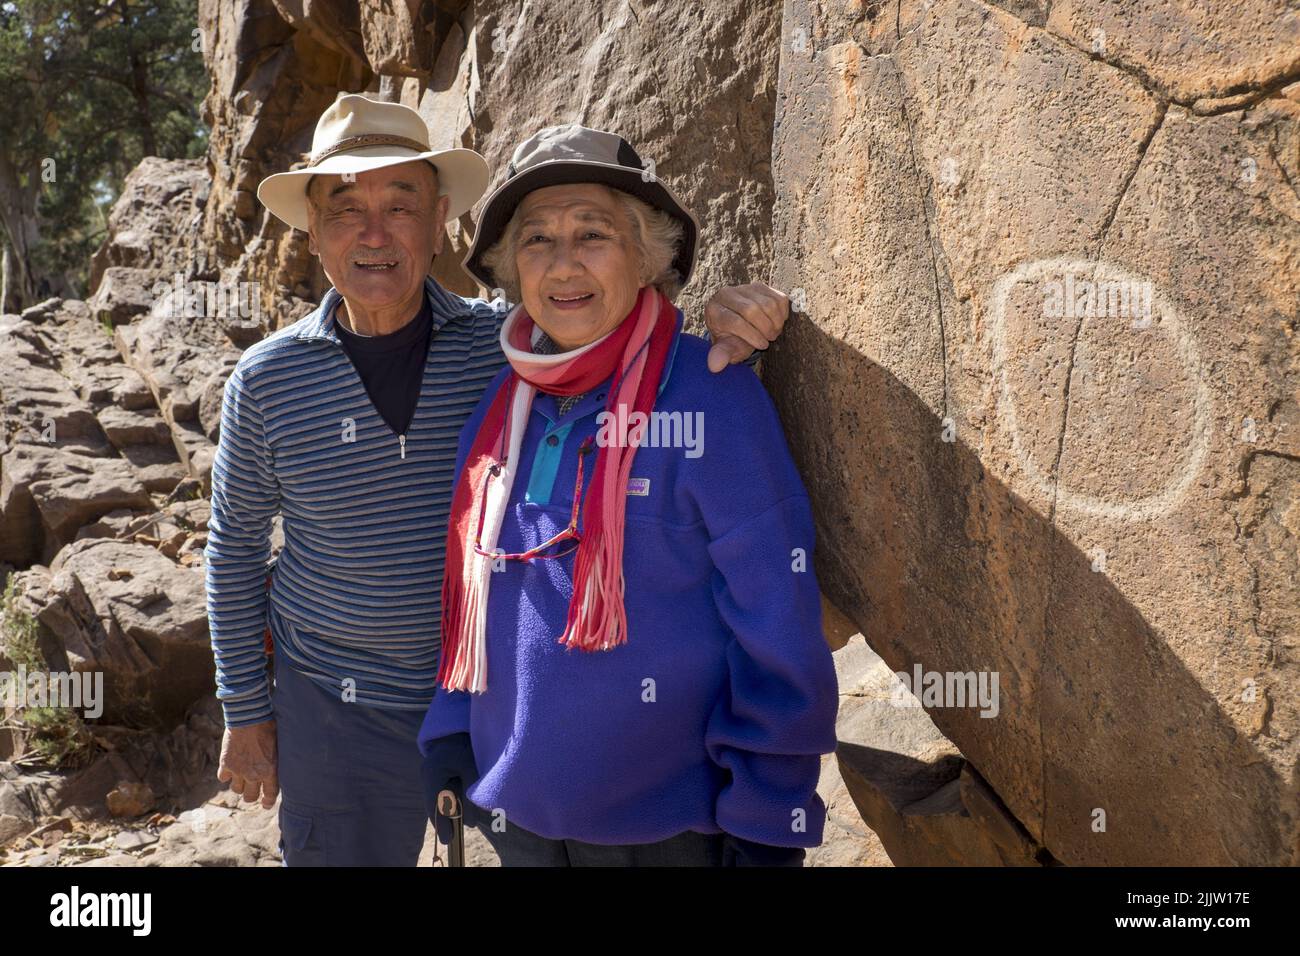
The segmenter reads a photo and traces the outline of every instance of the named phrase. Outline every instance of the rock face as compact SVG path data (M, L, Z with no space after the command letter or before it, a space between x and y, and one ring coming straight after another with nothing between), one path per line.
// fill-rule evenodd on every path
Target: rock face
M1195 15L1155 4L1051 3L982 3L960 0L871 5L850 16L796 0L786 2L774 157L776 278L804 312L766 361L765 376L816 504L822 584L894 670L998 673L1002 707L991 720L966 707L932 706L930 714L1035 840L1064 864L1286 864L1297 860L1300 666L1295 659L1300 414L1296 339L1300 252L1296 12L1283 3L1199 4Z
M184 475L178 457L161 443L167 427L143 378L122 363L105 328L94 321L85 302L54 300L19 316L0 317L0 361L6 372L0 383L0 561L20 566L51 560L60 547L72 541L81 527L122 508L149 513L154 505L149 493L170 491Z
M835 653L840 694L837 733L840 742L836 756L839 786L830 791L828 823L851 832L854 814L869 827L879 852L866 854L860 863L877 864L877 856L901 865L1033 866L1051 864L1051 855L1031 838L951 741L944 737L923 707L859 634ZM846 842L831 838L826 844Z
M213 689L213 662L208 638L202 569L182 566L149 544L90 537L66 547L51 565L48 581L28 581L28 597L37 607L36 619L56 638L67 661L50 661L52 669L104 673L104 722L109 723L152 723L167 727L179 720L190 705Z
M109 216L109 237L92 259L90 281L91 292L90 309L98 320L120 325L136 314L147 313L157 298L154 287L158 280L170 285L173 273L187 271L194 253L192 243L208 194L209 181L204 160L172 160L148 156L126 177L122 193Z
M473 147L487 158L496 183L515 146L542 126L571 121L615 130L627 137L698 215L703 228L701 265L681 304L699 329L699 306L720 283L767 278L770 265L769 224L773 193L769 156L775 96L780 10L776 5L714 0L705 11L690 5L564 0L541 7L488 2L362 4L359 17L355 3L254 0L241 7L200 0L205 58L213 77L204 112L212 125L213 194L205 212L204 234L225 275L261 283L267 311L281 321L300 316L328 288L304 238L268 214L254 198L257 182L309 153L315 121L340 91L369 90L419 109L430 125L434 147ZM475 284L458 268L474 232L472 212L449 230L449 247L435 261L433 274L454 291L474 295Z
M288 230L261 208L255 194L258 182L270 172L287 169L309 150L315 120L341 89L362 89L374 76L365 62L356 4L335 0L300 0L296 2L257 0L239 6L205 0L198 5L204 57L212 82L202 113L212 132L209 151L212 193L204 214L202 268L206 274L257 284L270 325L282 325L306 313L329 286L307 249L305 235Z

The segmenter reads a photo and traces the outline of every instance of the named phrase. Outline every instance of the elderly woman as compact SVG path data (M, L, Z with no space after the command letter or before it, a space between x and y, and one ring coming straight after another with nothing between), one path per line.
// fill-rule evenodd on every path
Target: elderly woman
M696 223L625 141L613 134L571 125L544 129L517 148L505 182L489 197L465 268L515 302L500 335L509 366L493 381L462 431L447 548L439 686L419 734L428 792L462 786L467 810L507 865L801 865L805 848L820 844L826 809L815 791L821 755L835 749L836 677L821 627L819 592L811 563L815 534L808 500L767 393L751 369L733 366L711 380L705 340L686 333L672 300L695 264Z

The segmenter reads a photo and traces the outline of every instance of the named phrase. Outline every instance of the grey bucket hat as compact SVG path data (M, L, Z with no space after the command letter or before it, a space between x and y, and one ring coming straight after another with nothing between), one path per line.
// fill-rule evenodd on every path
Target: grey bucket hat
M514 152L503 183L491 193L483 206L474 240L463 263L464 270L490 290L498 285L481 258L499 239L521 200L531 191L548 186L583 183L601 183L630 194L675 217L684 227L683 238L672 264L681 276L683 287L689 280L695 263L698 223L654 173L652 164L645 164L630 143L616 134L572 124L544 128L520 144Z

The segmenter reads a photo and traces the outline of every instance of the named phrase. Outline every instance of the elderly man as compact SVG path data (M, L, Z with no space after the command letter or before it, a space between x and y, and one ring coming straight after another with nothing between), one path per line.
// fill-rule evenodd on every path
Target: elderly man
M427 818L416 737L434 691L439 651L440 593L458 433L504 361L498 341L504 310L452 294L429 277L433 257L442 249L445 222L469 210L488 185L487 164L470 149L431 150L420 114L400 105L344 94L320 117L307 167L267 178L257 192L271 213L309 234L309 247L332 284L315 312L247 349L226 385L219 445L213 468L207 568L208 611L226 728L218 776L246 799L270 808L280 794L281 849L286 865L414 865L421 850ZM759 283L718 291L705 309L715 344L709 367L716 372L776 338L789 309L785 296ZM282 514L285 544L266 589L271 519ZM269 627L274 643L274 692L267 681L264 632Z

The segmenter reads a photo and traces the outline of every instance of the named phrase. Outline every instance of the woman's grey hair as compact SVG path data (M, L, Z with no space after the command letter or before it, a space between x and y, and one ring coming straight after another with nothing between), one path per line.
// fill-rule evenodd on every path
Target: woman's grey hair
M632 238L639 257L641 285L655 285L672 301L683 286L681 274L672 266L685 231L682 223L673 216L622 190L607 186L619 202L632 226ZM483 254L482 261L510 302L521 302L521 293L515 260L519 237L519 210L518 206L498 241Z

